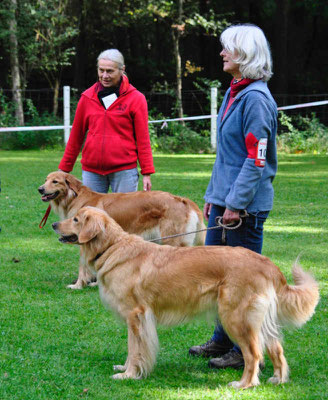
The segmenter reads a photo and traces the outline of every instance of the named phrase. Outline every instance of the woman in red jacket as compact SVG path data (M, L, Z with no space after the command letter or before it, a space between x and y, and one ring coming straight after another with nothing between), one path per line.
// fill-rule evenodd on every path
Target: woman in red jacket
M117 49L110 49L102 52L98 57L98 75L99 81L82 93L77 108L69 140L65 149L64 155L59 165L59 169L69 173L72 169L84 142L87 133L87 137L82 151L82 180L85 185L98 192L107 193L110 185L113 192L128 192L137 190L138 178L137 161L139 161L143 178L143 190L151 190L150 174L155 172L154 168L148 128L148 111L146 99L143 94L130 84L126 75L123 55Z

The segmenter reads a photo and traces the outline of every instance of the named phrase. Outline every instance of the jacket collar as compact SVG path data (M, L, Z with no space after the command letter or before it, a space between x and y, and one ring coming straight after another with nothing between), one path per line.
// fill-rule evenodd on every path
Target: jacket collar
M98 92L101 87L101 85L99 85L99 82L97 82L89 88L85 90L82 94L83 95L91 99L95 99L98 100L98 95L97 97ZM120 87L120 97L123 93L124 94L133 90L137 90L129 83L128 77L125 75L122 76L122 81Z
M236 99L240 99L243 96L250 91L254 90L259 91L267 95L269 94L267 83L262 81L263 80L257 80L251 83L242 90L236 95ZM230 90L232 89L228 89L230 95Z
M266 97L271 98L273 99L271 95L267 86L267 83L262 81L263 80L258 80L251 83L237 94L234 101L227 112L227 113L222 121L222 116L226 107L228 100L229 102L231 88L229 86L229 88L226 93L222 103L225 107L221 107L218 117L218 123L221 127L229 117L236 106L238 102L244 95L250 91L254 91L253 90L262 92Z

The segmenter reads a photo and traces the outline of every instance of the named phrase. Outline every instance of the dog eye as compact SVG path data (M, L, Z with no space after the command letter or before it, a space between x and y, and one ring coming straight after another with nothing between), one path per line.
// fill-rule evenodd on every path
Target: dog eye
M56 184L59 182L57 180L53 180L53 183Z
M74 222L78 222L78 220L75 216L73 219Z

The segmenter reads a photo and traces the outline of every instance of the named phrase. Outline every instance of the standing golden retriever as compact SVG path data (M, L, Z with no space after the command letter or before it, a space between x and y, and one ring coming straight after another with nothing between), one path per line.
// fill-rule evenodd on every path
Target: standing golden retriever
M104 304L118 313L128 325L128 356L124 365L118 365L113 368L122 372L112 376L116 379L131 378L135 379L150 373L154 365L158 346L156 323L168 325L181 323L200 313L216 309L222 324L232 340L240 345L245 361L245 367L241 380L230 384L237 388L247 388L258 384L259 363L266 349L274 367L274 375L269 381L276 384L286 382L288 378L288 367L279 338L279 328L287 324L297 326L304 324L313 314L319 298L318 286L315 280L298 266L294 266L293 271L295 286L288 285L281 271L267 258L242 247L208 246L189 248L180 248L146 242L140 237L126 233L118 224L103 211L92 207L84 207L73 218L53 224L54 230L61 235L60 241L64 243L76 243L82 246L87 261L97 274L100 296Z
M70 174L60 171L49 173L44 184L38 188L44 202L49 202L53 210L63 219L71 217L76 214L79 209L85 206L93 206L104 210L127 232L139 235L147 240L205 229L202 212L192 200L161 191L142 191L127 193L113 193L103 194L95 192L83 185L81 181ZM163 243L176 246L184 246L203 245L205 240L205 231L193 234L167 239ZM78 281L68 287L72 289L82 289L92 279L85 265L83 254L81 252Z

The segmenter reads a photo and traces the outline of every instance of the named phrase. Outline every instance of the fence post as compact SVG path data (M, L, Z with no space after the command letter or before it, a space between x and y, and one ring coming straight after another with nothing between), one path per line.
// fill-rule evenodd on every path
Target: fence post
M216 148L217 125L217 87L211 87L211 146L214 151Z
M69 138L70 132L70 86L64 86L63 88L64 106L63 104L64 118L64 139L66 145L67 143Z

